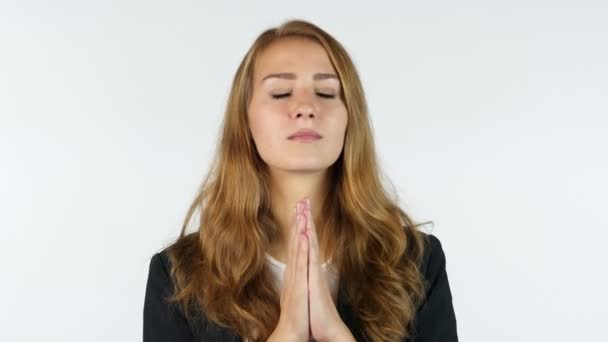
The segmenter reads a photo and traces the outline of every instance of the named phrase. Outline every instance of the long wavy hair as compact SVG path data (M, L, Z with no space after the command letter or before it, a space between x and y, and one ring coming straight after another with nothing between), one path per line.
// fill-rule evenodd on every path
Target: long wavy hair
M247 111L252 92L253 67L260 52L278 39L295 36L311 39L324 48L339 77L343 90L340 96L346 107L348 117L343 150L326 175L331 178L320 215L325 221L316 223L319 233L323 232L322 247L331 247L332 259L339 271L339 285L345 292L367 338L374 341L393 341L410 336L416 310L423 300L426 288L420 269L428 236L417 229L418 225L397 205L398 195L391 197L384 187L382 174L378 164L362 85L352 60L343 46L318 26L303 20L291 20L261 33L243 58L233 79L213 161L186 215L179 238L168 247L174 291L170 300L180 305L189 321L202 317L251 340L266 340L277 325L280 314L280 298L272 284L272 274L266 263L265 253L279 232L279 225L271 212L270 183L268 168L257 152L248 124ZM193 218L197 218L196 231L188 232Z

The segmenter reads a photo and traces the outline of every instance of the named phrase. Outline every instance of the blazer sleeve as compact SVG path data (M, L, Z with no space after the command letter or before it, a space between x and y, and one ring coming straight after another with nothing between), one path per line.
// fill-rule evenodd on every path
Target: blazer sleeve
M417 342L458 342L456 319L452 301L452 297L446 269L446 258L439 239L431 234L429 234L429 247L422 265L422 269L428 286L426 298L424 302L419 308L414 323L415 328L412 341Z
M157 252L151 259L149 267L149 271L146 288L143 311L143 342L189 342L194 341L193 333L187 321L175 303L169 303L164 299L172 294L172 282L169 277L169 261L166 255Z

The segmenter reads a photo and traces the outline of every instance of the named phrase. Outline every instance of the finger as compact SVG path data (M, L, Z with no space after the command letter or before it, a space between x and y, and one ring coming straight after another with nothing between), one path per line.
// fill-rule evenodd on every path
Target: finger
M298 290L299 293L305 293L307 296L308 284L308 252L309 244L308 237L304 234L298 234L298 238L300 245L297 255L296 267L294 280L295 282L295 286Z
M313 221L312 216L312 212L310 204L310 200L308 197L305 202L305 213L307 217L307 224L306 231L308 235L310 244L310 261L311 267L320 267L320 254L318 240L316 232L316 228Z
M294 212L292 217L292 221L291 230L289 233L289 246L287 250L287 259L285 277L285 283L287 284L293 277L294 272L293 271L296 265L296 255L298 251L298 233L297 235L298 227L298 207L297 204L294 208Z
M291 264L290 263L292 256L295 256L295 251L297 248L297 222L298 224L297 218L299 211L297 203L295 207L294 205L294 210L291 219L291 229L289 233L288 254L288 260L287 264Z
M320 290L319 286L320 286L321 273L320 256L316 231L312 217L312 213L310 205L310 201L308 198L305 203L305 207L304 211L307 218L307 229L306 233L309 238L309 264L308 275L309 289L316 293Z
M303 224L301 214L298 213L302 210L296 204L294 211L293 221L291 235L291 240L289 244L287 266L286 264L285 285L290 286L295 274L296 260L296 255L297 257L299 243L298 242L298 231L300 230L297 226Z

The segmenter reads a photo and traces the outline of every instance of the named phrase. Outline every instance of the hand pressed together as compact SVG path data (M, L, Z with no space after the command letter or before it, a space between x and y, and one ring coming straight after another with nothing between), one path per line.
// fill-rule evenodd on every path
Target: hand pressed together
M319 244L314 223L312 218L310 200L306 198L296 204L294 228L289 242L288 256L280 302L281 308L279 322L269 340L300 341L308 341L311 336L316 341L355 341L349 329L340 318L324 274L321 267Z

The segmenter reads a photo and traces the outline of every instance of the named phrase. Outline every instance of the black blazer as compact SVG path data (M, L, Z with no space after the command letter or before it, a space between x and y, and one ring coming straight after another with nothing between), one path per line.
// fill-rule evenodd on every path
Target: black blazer
M169 305L163 299L171 294L172 288L172 282L169 276L170 262L166 249L151 257L143 310L143 342L154 342L237 341L243 340L228 329L221 327L210 321L204 321L204 328L191 326L183 315L181 310L174 304ZM414 321L413 338L404 341L419 342L458 342L456 319L446 269L446 259L440 241L433 234L428 234L430 238L430 248L426 248L422 266L424 276L429 285L425 301L419 308ZM343 290L339 289L337 307L339 314L358 342L366 340Z

